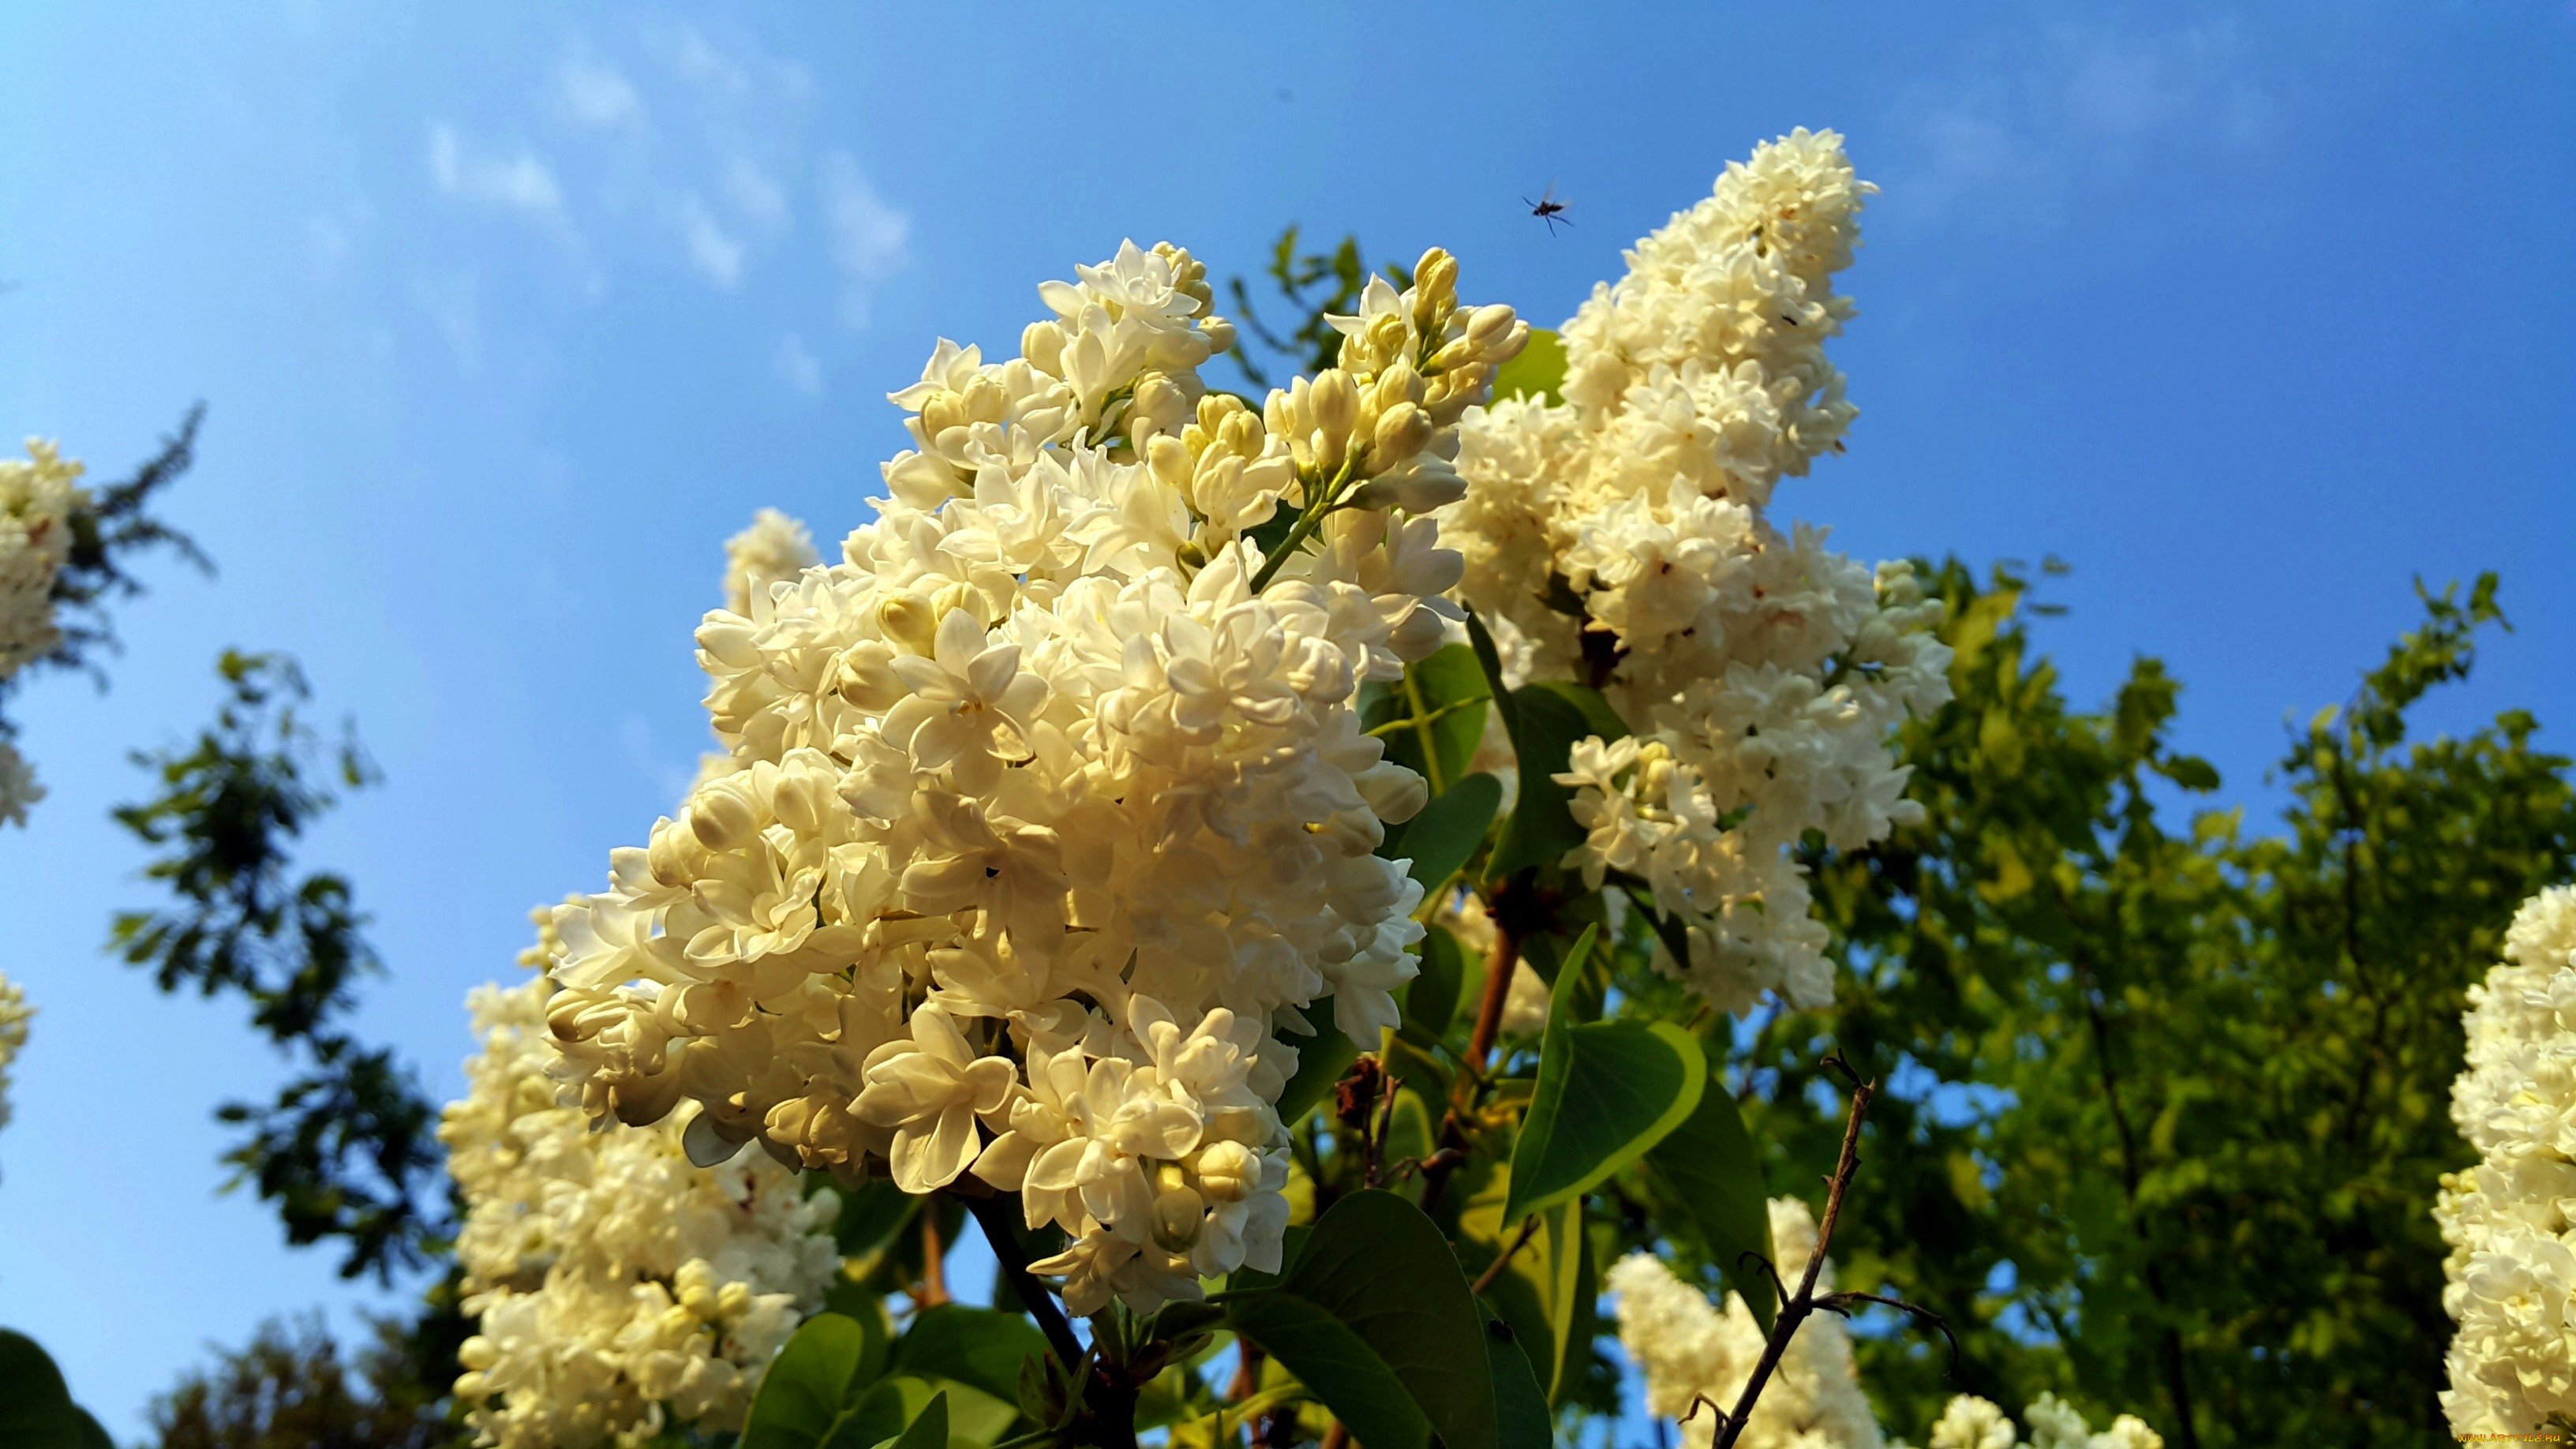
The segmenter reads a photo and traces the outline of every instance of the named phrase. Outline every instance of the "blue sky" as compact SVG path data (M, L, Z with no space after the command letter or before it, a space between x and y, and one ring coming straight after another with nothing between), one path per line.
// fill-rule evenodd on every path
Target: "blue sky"
M364 1025L407 1049L442 1096L457 1084L468 985L511 973L530 905L591 884L685 782L704 734L688 630L715 596L721 540L764 504L844 532L901 436L882 394L913 379L938 334L1008 348L1037 307L1033 287L1134 237L1186 242L1220 274L1256 269L1281 224L1360 233L1380 260L1450 245L1470 296L1561 319L1633 238L1699 197L1725 160L1794 125L1839 127L1880 197L1848 285L1862 313L1838 351L1863 411L1850 454L1781 492L1781 513L1826 523L1853 553L2071 559L2045 634L2079 698L2097 697L2140 651L2164 656L2188 686L2182 735L2257 799L2285 718L2336 700L2414 610L2408 583L2498 569L2515 622L2441 720L2532 708L2551 747L2576 748L2576 501L2576 16L2564 2L2228 8L1617 6L1077 12L1070 7L380 8L302 1L142 8L23 4L0 11L0 195L0 433L49 435L111 476L141 457L193 399L211 404L198 466L168 510L222 565L212 582L157 568L107 695L56 677L19 695L25 746L54 790L29 831L0 833L0 963L42 1007L0 1140L0 1322L36 1333L120 1434L178 1371L277 1312L372 1303L222 1183L214 1103L264 1093L282 1071L229 1004L166 999L97 951L113 910L150 899L106 810L139 794L126 752L196 727L224 645L293 650L331 713L352 713L388 777L314 839L310 859L351 873L393 974L370 990ZM1552 237L1518 202L1554 181L1576 226Z

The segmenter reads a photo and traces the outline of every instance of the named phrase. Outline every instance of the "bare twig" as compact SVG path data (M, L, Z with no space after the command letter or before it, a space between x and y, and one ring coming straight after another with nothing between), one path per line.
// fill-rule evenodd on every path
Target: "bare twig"
M1870 1302L1897 1309L1929 1323L1943 1334L1950 1349L1950 1364L1944 1376L1955 1379L1960 1353L1958 1341L1941 1315L1919 1305L1890 1296L1856 1291L1844 1291L1826 1295L1817 1301L1817 1306L1847 1317L1851 1305L1857 1302Z
M1523 1220L1519 1232L1483 1271L1471 1286L1471 1294L1480 1296L1492 1286L1506 1269L1510 1261L1535 1233L1541 1222L1539 1215L1533 1214Z
M1837 1053L1826 1056L1825 1063L1855 1081L1844 1136L1835 1170L1828 1179L1828 1202L1796 1296L1784 1298L1768 1341L1732 1412L1724 1414L1714 1436L1713 1449L1732 1449L1743 1432L1753 1408L1799 1326L1819 1306L1814 1289L1826 1257L1846 1192L1859 1164L1857 1145L1863 1119L1876 1091L1875 1081L1861 1081L1848 1063Z

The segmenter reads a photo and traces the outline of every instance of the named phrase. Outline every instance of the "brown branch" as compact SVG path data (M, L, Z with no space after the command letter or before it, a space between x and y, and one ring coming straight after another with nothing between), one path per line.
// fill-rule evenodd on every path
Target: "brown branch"
M948 1304L951 1300L944 1282L944 1250L938 1223L939 1198L933 1196L924 1201L919 1214L923 1263L922 1278L915 1295L917 1306L924 1309Z
M1533 1214L1522 1221L1519 1232L1481 1273L1471 1286L1471 1295L1481 1296L1497 1281L1511 1260L1536 1232L1541 1222L1540 1216Z
M1497 922L1495 943L1489 956L1476 1020L1467 1050L1467 1061L1477 1076L1484 1074L1494 1040L1498 1034L1509 987L1519 961L1520 941L1512 931Z
M1857 1146L1863 1120L1877 1089L1875 1081L1859 1081L1847 1063L1837 1053L1824 1060L1855 1079L1845 1133L1834 1173L1828 1179L1829 1191L1825 1212L1797 1294L1783 1303L1763 1352L1731 1413L1724 1413L1713 1442L1713 1449L1732 1449L1748 1425L1750 1413L1801 1323L1820 1305L1814 1292L1839 1216L1846 1191L1859 1165Z
M1488 957L1475 1023L1463 1062L1467 1079L1483 1082L1494 1041L1498 1034L1510 983L1519 961L1520 940L1512 930L1497 919L1495 943ZM1420 1202L1426 1213L1438 1201L1455 1166L1464 1159L1467 1146L1461 1114L1454 1100L1441 1124L1441 1152L1436 1152L1423 1166L1424 1191ZM1458 1155L1443 1159L1451 1149Z

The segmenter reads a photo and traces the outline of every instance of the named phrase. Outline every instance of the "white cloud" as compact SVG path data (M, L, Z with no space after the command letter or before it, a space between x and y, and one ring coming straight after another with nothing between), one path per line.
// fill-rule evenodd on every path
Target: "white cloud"
M798 334L790 333L782 341L775 355L774 366L780 378L795 391L808 397L819 396L823 387L820 363Z
M744 245L724 229L699 196L692 192L682 196L678 203L678 224L686 241L693 264L720 289L731 290L738 286L742 276L745 254Z
M726 198L745 218L772 230L788 223L790 207L786 188L747 155L735 154L726 164L722 186Z
M2236 30L2222 23L2149 33L2065 26L2034 36L2019 33L1991 44L1969 74L1947 83L1917 86L1898 97L1886 130L1913 154L1876 170L1893 208L1933 215L1970 212L1992 224L2017 227L2054 223L2075 191L2105 176L2119 177L2155 158L2202 165L2220 152L2253 150L2269 138L2275 104L2247 75Z
M642 100L635 86L615 66L578 52L566 57L558 71L558 92L566 112L580 125L597 130L617 130L641 125L644 113Z
M523 150L512 156L476 153L453 125L439 121L430 127L429 164L433 180L442 194L519 211L541 220L556 224L564 219L563 197L549 167L531 151Z
M909 215L889 205L870 185L854 157L837 149L826 156L822 168L823 205L833 263L842 275L840 312L845 323L856 329L867 325L871 288L903 263L910 225Z

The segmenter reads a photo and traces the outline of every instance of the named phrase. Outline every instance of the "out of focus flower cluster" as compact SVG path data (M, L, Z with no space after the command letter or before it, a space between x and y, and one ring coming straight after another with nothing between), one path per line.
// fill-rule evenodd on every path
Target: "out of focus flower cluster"
M5 1126L10 1119L9 1070L16 1057L25 1047L34 1010L26 1002L22 988L0 972L0 1126Z
M1954 1396L1930 1432L1929 1449L2162 1449L2164 1439L2137 1416L2121 1413L2105 1431L2093 1432L2080 1410L2048 1393L2042 1393L2025 1411L2029 1437L2020 1439L2010 1418L1995 1403L1973 1395Z
M88 493L77 485L83 465L62 458L53 443L30 438L25 459L0 460L0 683L4 683L28 664L52 652L62 640L55 613L55 584L71 545L72 516L90 502ZM44 796L27 762L8 740L0 737L0 824L25 822L27 808Z
M1808 1006L1829 1000L1832 987L1806 885L1788 852L1810 830L1839 846L1863 845L1917 814L1887 743L1894 724L1947 699L1947 651L1929 632L1939 615L1901 562L1873 571L1826 548L1824 532L1801 525L1784 535L1764 514L1778 480L1837 450L1855 412L1823 348L1853 312L1831 277L1850 263L1865 195L1835 133L1798 131L1730 166L1709 197L1636 245L1626 277L1597 288L1566 327L1563 401L1508 399L1467 420L1460 466L1470 491L1440 514L1443 539L1466 556L1461 595L1495 631L1510 681L1570 679L1602 689L1634 735L1579 747L1566 776L1589 841L1571 858L1596 888L1615 873L1687 927L1689 960L1670 964L1714 1004L1740 1011L1766 989Z
M806 1196L799 1175L757 1154L710 1168L691 1164L681 1143L692 1106L653 1126L593 1125L578 1108L559 1105L544 1028L550 983L540 978L514 988L480 987L468 999L483 1051L468 1063L469 1094L446 1109L440 1131L466 1212L456 1245L466 1312L479 1322L459 1355L464 1372L454 1386L479 1443L529 1449L641 1444L688 1426L715 1433L739 1430L764 1370L820 1295L841 1261L830 1232L838 1204L829 1190Z
M1659 1417L1681 1419L1683 1449L1706 1449L1713 1441L1718 1418L1706 1408L1690 1413L1699 1397L1730 1413L1764 1352L1767 1336L1739 1294L1727 1293L1722 1310L1653 1255L1637 1251L1611 1267L1604 1286L1615 1295L1621 1345L1644 1379L1646 1410ZM1802 1324L1767 1382L1739 1444L1746 1449L1881 1449L1884 1439L1855 1376L1849 1332L1837 1316L1819 1313ZM1799 1281L1815 1248L1816 1226L1804 1202L1782 1197L1769 1205L1778 1272L1787 1282ZM1830 1263L1818 1275L1819 1292L1831 1283Z
M613 853L611 887L558 913L566 953L548 1010L559 1075L592 1115L644 1124L693 1109L686 1137L701 1162L755 1141L778 1161L932 1192L967 1176L1022 1195L1030 1225L1061 1226L1071 1246L1046 1262L1076 1312L1196 1295L1200 1277L1278 1263L1289 1161L1275 1104L1322 996L1342 1030L1365 1040L1398 1020L1391 992L1412 974L1420 886L1373 850L1424 801L1424 786L1360 727L1358 689L1436 650L1454 625L1460 564L1427 513L1460 496L1457 425L1528 336L1507 308L1460 306L1453 259L1427 253L1409 290L1374 287L1346 326L1341 365L1249 404L1206 388L1197 369L1234 339L1187 251L1132 245L1039 292L1048 309L1006 361L942 340L917 384L893 395L915 444L883 467L889 494L827 564L778 578L795 538L766 521L731 550L743 606L710 613L696 636L723 758L642 844Z
M1712 1444L1718 1419L1700 1400L1730 1413L1766 1348L1767 1336L1739 1295L1727 1293L1722 1310L1651 1254L1639 1251L1614 1264L1604 1284L1616 1297L1621 1344L1643 1377L1647 1412L1680 1421L1684 1449ZM1738 1444L1748 1449L1904 1449L1883 1435L1856 1378L1850 1335L1839 1316L1817 1312L1800 1325L1761 1394ZM2027 1440L1996 1405L1971 1395L1954 1397L1930 1433L1929 1449L2162 1449L2163 1439L2138 1418L2124 1413L2104 1432L2092 1432L2079 1410L2045 1393L2026 1410ZM1804 1203L1783 1197L1769 1204L1778 1271L1787 1282L1799 1282L1816 1245L1816 1225ZM1817 1291L1831 1291L1831 1263L1819 1271Z
M2576 1147L2576 887L2560 886L2524 902L2508 929L2502 960L2468 993L2466 1068L2452 1087L2452 1117L2480 1161L2443 1179L2435 1216L2448 1246L2443 1306L2458 1326L2448 1353L2449 1388L2440 1397L2452 1431L2460 1436L2526 1434L2557 1416L2576 1417Z

